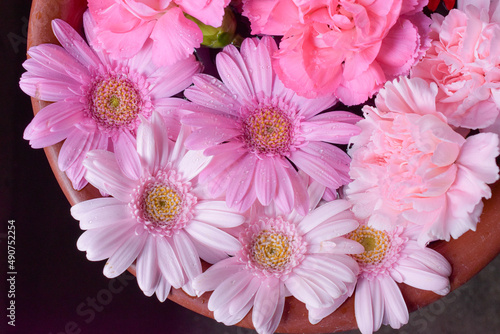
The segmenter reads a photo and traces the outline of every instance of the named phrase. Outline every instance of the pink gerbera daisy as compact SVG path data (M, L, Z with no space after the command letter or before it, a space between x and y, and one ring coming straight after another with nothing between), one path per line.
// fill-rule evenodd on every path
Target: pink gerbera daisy
M213 263L239 250L240 244L236 238L218 228L233 228L243 223L244 217L227 208L223 201L206 200L196 181L196 176L210 160L199 151L185 151L184 142L189 132L187 127L182 129L175 144L169 138L162 119L158 113L153 113L151 124L146 119L138 129L136 158L127 160L120 169L116 155L106 151L91 151L84 162L87 169L87 180L100 190L113 196L85 201L72 207L71 212L74 218L80 220L80 227L85 230L77 243L78 249L86 251L88 260L97 261L109 258L104 268L104 275L111 278L119 275L136 261L136 273L139 286L148 297L155 292L161 301L165 300L171 288L183 288L190 294L194 293L187 283L202 272L200 257L208 262ZM135 177L128 176L135 173Z
M271 37L247 39L242 43L241 53L231 44L217 55L216 63L222 81L205 74L194 75L194 86L185 90L185 96L196 104L191 109L195 112L185 116L181 122L197 127L185 144L192 149L205 149L205 154L214 156L212 162L199 177L208 183L213 196L217 196L225 191L227 204L242 211L248 209L257 198L262 205L268 205L273 200L280 209L289 213L294 207L302 214L306 214L308 204L306 186L298 176L297 168L325 186L336 189L350 181L348 174L350 160L346 153L330 143L347 144L351 136L358 134L359 130L355 123L361 118L346 111L321 112L334 104L337 100L332 97L309 99L299 96L289 89L285 88L272 69L271 56L278 48Z
M247 228L238 236L242 246L236 256L221 261L211 267L193 281L193 288L201 293L213 290L208 303L209 310L213 311L216 320L227 325L237 324L252 309L252 322L258 333L272 333L276 330L284 310L285 298L291 295L312 308L329 307L350 290L349 286L354 284L358 270L356 263L349 255L363 250L361 245L342 236L356 229L358 224L349 210L349 202L342 200L334 200L312 211L305 217L299 215L294 211L291 215L273 214L257 214L251 218ZM310 195L318 200L323 191Z
M140 121L140 117L149 118L153 110L158 111L167 121L171 130L169 134L175 137L178 133L180 127L177 107L184 102L180 99L170 98L191 84L193 74L200 71L200 65L193 57L180 62L174 66L160 68L150 63L150 45L130 59L119 61L110 60L108 56L94 49L95 37L92 32L94 23L89 15L85 12L84 25L90 47L74 29L62 20L54 20L52 24L54 33L62 46L47 44L32 47L28 52L30 58L23 65L28 71L21 76L20 88L26 93L41 100L55 102L44 108L37 114L24 132L24 138L30 141L30 145L35 148L47 147L66 139L61 149L58 160L59 168L67 174L75 189L79 190L88 184L84 177L85 171L82 162L87 152L93 149L109 149L121 157L120 162L129 158L135 150L135 133Z
M360 271L356 285L355 296L355 314L357 323L361 333L368 334L378 330L383 323L397 329L409 321L409 313L403 297L397 283L404 283L419 289L429 290L441 295L446 295L450 291L449 279L452 269L447 260L439 253L429 248L419 246L416 240L418 236L418 227L406 228L398 227L390 231L378 230L365 225L360 225L354 232L350 233L349 238L362 244L366 250L362 253L353 255L360 267ZM324 309L309 310L313 317L322 318L333 312L337 308L332 307Z

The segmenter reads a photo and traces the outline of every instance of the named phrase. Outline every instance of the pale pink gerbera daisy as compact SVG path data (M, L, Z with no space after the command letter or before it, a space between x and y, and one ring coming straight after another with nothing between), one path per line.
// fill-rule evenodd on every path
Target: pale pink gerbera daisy
M152 42L152 60L158 65L169 65L190 56L203 40L203 33L194 21L187 18L188 14L205 24L215 27L221 26L224 14L224 8L229 4L230 0L106 0L89 0L88 5L91 13L97 23L96 30L97 38L103 49L113 52L115 56L126 58L133 56L148 42Z
M119 161L124 161L132 156L131 152L135 150L135 133L140 121L140 117L149 118L153 110L158 111L167 121L171 130L169 134L175 137L178 133L180 127L177 107L184 102L180 99L170 98L191 84L192 75L200 70L200 65L192 57L173 66L160 68L151 64L150 59L151 44L131 59L119 61L110 60L107 55L94 49L95 36L92 32L94 23L89 15L84 13L84 25L90 47L74 29L62 20L54 20L52 24L54 33L62 46L45 44L30 48L28 52L30 58L23 65L28 71L21 76L20 88L26 93L41 100L55 102L44 108L37 114L24 132L24 138L30 141L30 145L35 148L47 147L66 139L61 149L58 160L59 168L65 172L77 190L83 188L87 183L84 177L85 171L82 162L87 152L93 149L108 149L114 152L120 157Z
M272 214L257 214L251 218L247 228L238 236L243 248L234 257L223 260L214 265L193 281L193 288L201 293L214 290L208 302L208 308L213 312L216 320L227 325L237 324L252 309L252 322L258 333L274 333L279 323L284 309L285 297L292 295L308 307L319 308L335 305L336 301L349 291L348 287L355 282L358 269L355 261L348 255L362 251L361 245L342 236L359 226L349 210L350 204L343 200L334 200L312 211L305 217L297 215L295 211L290 215ZM310 196L319 199L323 191Z
M222 81L205 74L194 75L194 86L185 90L185 96L196 104L189 108L195 112L182 118L182 122L199 128L188 138L186 145L192 149L205 149L205 154L215 156L210 165L201 173L200 178L207 182L213 195L217 196L226 190L226 201L229 206L245 211L257 198L264 206L274 201L280 209L289 213L294 207L302 214L306 214L308 204L306 186L299 177L296 168L304 172L323 185L335 189L349 182L348 172L350 159L345 152L330 143L347 144L351 136L360 132L355 123L361 118L351 113L340 110L318 114L333 105L337 100L333 97L306 99L285 88L271 68L271 56L277 49L276 43L269 36L262 39L246 39L242 44L241 53L231 44L217 55L216 63Z
M420 247L416 240L418 233L418 227L408 228L397 227L391 231L378 230L361 224L354 232L350 233L349 238L362 244L365 249L364 253L352 255L358 262L360 269L355 291L355 314L357 323L361 333L368 334L378 330L382 324L389 325L394 328L399 328L408 322L409 316L406 304L397 283L404 283L419 289L429 290L441 295L446 295L450 291L449 278L452 270L450 264L441 254L427 247ZM334 311L335 307L322 309L310 310L312 317L322 318Z
M223 201L206 200L196 181L196 176L210 160L198 151L186 151L184 147L185 138L189 132L188 128L182 128L175 144L170 140L161 117L154 112L151 123L144 121L138 129L136 158L127 160L124 164L125 168L139 172L136 177L131 177L118 166L115 154L105 151L91 151L84 163L87 168L87 180L97 188L113 197L93 199L74 205L71 210L72 216L80 221L80 227L86 230L77 242L78 249L86 251L88 260L97 261L109 258L104 268L104 275L111 278L119 275L136 261L136 273L139 286L148 297L155 292L161 301L165 300L171 288L183 288L190 294L194 293L187 283L202 272L200 257L208 262L213 263L239 250L240 244L237 239L220 229L236 227L244 222L244 217L227 208Z

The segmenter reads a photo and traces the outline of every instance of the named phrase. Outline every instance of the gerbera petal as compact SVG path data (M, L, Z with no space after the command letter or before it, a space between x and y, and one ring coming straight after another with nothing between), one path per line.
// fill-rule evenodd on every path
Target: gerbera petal
M237 272L244 268L244 264L240 263L236 257L232 257L221 261L213 265L209 268L202 274L193 280L193 287L197 290L201 292L212 291L216 289L226 278L232 276Z
M205 127L194 130L192 133L186 140L185 144L188 149L194 150L198 150L207 148L218 144L231 139L239 135L240 134L240 130L232 128L224 128L206 127Z
M264 205L268 205L275 196L277 184L277 180L275 170L275 163L274 159L269 157L269 158L256 161L255 180L255 184L257 199Z
M345 219L341 220L335 220L335 224L324 224L317 227L305 235L305 239L308 243L315 244L341 236L353 231L358 227L359 223L354 219Z
M157 245L158 263L161 271L164 276L170 285L177 289L182 287L186 282L186 280L180 263L179 262L178 257L170 243L170 238L157 238Z
M245 218L244 216L228 208L224 201L202 201L196 204L196 210L193 219L219 228L228 228L235 227L240 225L244 222Z
M173 235L172 239L175 246L176 253L179 257L179 261L182 266L187 277L189 281L190 281L200 274L202 273L202 269L200 260L195 247L190 239L182 229L179 233Z
M165 125L162 118L160 117L158 113L153 113L151 117L151 122L144 120L142 125L138 128L136 144L137 148L137 154L142 161L143 165L148 167L150 173L154 174L167 163L170 151L170 145L167 132L164 129Z
M286 287L294 297L306 304L319 308L324 307L321 299L316 293L312 287L302 278L300 276L291 274L284 283Z
M157 297L160 302L164 302L168 296L170 292L171 288L171 286L165 278L162 277L161 276L157 287L155 292L156 292Z
M280 297L285 298L282 296L280 296L280 290L279 285L283 284L280 280L274 277L269 277L264 280L261 284L256 294L255 293L254 305L252 311L252 321L254 326L258 329L263 327L267 325L271 320L276 310Z
M195 239L200 242L206 245L219 250L227 252L229 254L234 254L241 248L241 244L237 239L225 232L211 225L200 222L194 220L185 227L186 232Z
M154 96L159 96L168 97L176 95L192 84L193 75L201 71L201 64L195 60L194 56L190 56L179 60L173 64L161 66L150 76L153 81L154 79L154 85L151 90L151 94ZM170 79L165 80L165 76Z
M203 155L203 151L190 150L183 156L178 165L178 170L183 176L186 181L189 181L198 175L208 164L211 161L212 157Z
M241 203L245 198L248 194L249 189L252 185L253 177L257 159L254 155L247 155L240 159L237 163L237 165L233 167L234 173L233 171L232 179L228 186L226 196L226 202L229 207L236 207L241 208Z
M107 151L95 150L88 153L83 165L87 168L86 179L97 188L109 194L123 202L128 203L130 199L130 195L135 185L135 182L125 177L118 166L114 154Z
M266 36L261 40L246 38L241 45L241 53L245 55L244 61L248 69L253 69L249 73L255 92L259 98L262 98L269 95L272 90L275 75L272 70L270 50L268 48L265 39L269 39L272 37Z
M209 300L208 305L208 310L214 311L220 308L224 308L228 307L230 300L233 300L235 298L239 298L239 294L241 291L249 282L254 276L245 271L239 271L234 274L226 278L214 291Z
M137 146L135 137L131 133L127 131L128 132L120 132L114 141L113 140L115 157L119 167L125 176L132 180L137 180L141 177L142 168L139 155L138 155L136 146Z
M417 288L425 290L436 291L442 290L448 287L450 283L448 277L437 274L433 271L429 270L426 266L415 261L407 260L402 260L396 270L403 276L403 281L404 283Z
M253 300L254 300L255 295L261 286L262 284L261 279L254 277L249 282L247 286L241 291L238 299L235 299L230 302L228 310L229 314L239 314L246 315L246 313L242 314L246 305L250 302L254 304Z
M211 110L218 111L222 113L232 114L237 110L241 103L235 98L230 90L219 80L207 74L198 74L193 77L194 86L190 87L184 91L185 97L198 105L210 108Z
M94 141L94 133L90 133L86 131L79 128L74 128L72 132L69 134L62 147L58 157L58 165L60 170L64 171L72 165L78 160L83 160L88 151L95 148L91 146Z
M147 239L149 235L148 233L142 233L142 234L129 237L113 254L108 260L104 268L103 272L106 277L111 278L116 277L125 271L136 259L139 254L142 250Z
M124 203L112 197L106 198L98 198L78 203L71 208L71 213L74 218L80 221L80 228L84 230L99 228L117 223L121 221L132 219L127 203Z
M230 91L238 96L238 99L245 101L245 103L251 104L252 100L255 96L254 88L247 68L242 57L234 45L228 45L217 55L216 62L220 77Z
M154 293L160 281L161 273L157 261L157 253L156 242L154 238L148 237L140 254L138 255L136 265L136 275L138 284L141 289L148 295L146 292L149 292L149 296Z
M397 329L408 322L409 318L408 310L406 304L399 288L395 282L388 276L386 276L379 280L380 287L383 295L385 308L384 317L384 324L389 324L392 328Z
M357 284L355 296L355 312L356 320L359 330L364 334L371 334L379 328L374 328L374 322L378 323L382 321L374 318L373 308L372 304L370 284L368 280L364 279L360 279Z
M346 153L337 147L323 142L310 142L308 146L299 149L291 153L290 160L297 165L297 167L305 172L317 181L330 188L334 188L335 189L350 182L349 173L349 158Z
M347 200L336 200L327 203L319 207L313 211L308 215L298 224L298 228L302 234L306 234L327 220L333 217L338 214L347 210L352 206Z
M77 242L77 248L81 251L86 251L88 259L92 261L99 261L110 257L123 242L124 239L135 236L135 221L131 219L130 221L125 221L98 229L94 229L88 230L81 235Z
M59 19L52 20L52 27L54 34L66 51L76 59L77 59L86 67L90 67L97 68L101 63L99 59L95 53L94 53L83 39L69 24L64 21ZM86 15L90 15L87 12Z

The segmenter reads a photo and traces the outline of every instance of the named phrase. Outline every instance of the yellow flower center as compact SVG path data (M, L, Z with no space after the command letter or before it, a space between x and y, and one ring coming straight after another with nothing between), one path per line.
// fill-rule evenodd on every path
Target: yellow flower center
M142 99L138 91L135 86L130 80L123 76L116 75L102 79L95 84L91 92L91 102L90 108L92 116L99 124L108 127L118 127L125 126L135 121L140 111Z
M176 218L180 211L182 200L178 193L170 187L163 185L155 185L145 193L144 202L145 214L145 218L152 222L152 223L167 224Z
M349 238L361 244L365 249L364 253L353 255L353 256L359 263L368 264L378 264L384 259L389 248L390 242L388 235L383 231L376 230L370 227L366 226L361 226L350 234Z
M293 134L292 133L293 126L288 116L278 109L273 107L264 107L257 110L248 117L243 124L244 138L250 148L260 153L283 154L288 152Z
M264 230L255 237L252 249L253 250L252 255L254 261L266 269L275 269L279 270L284 268L290 259L292 251L289 237L278 232L273 232Z

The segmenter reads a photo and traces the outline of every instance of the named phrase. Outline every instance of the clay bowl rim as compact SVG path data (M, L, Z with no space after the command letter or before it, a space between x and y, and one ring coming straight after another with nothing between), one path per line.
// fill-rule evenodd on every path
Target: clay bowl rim
M500 253L500 224L495 223L500 220L500 214L496 208L500 208L500 194L486 201L482 215L476 231L469 231L460 237L449 242L440 241L432 243L430 247L436 250L446 257L453 267L453 271L450 280L452 290L458 288L474 276ZM63 1L53 0L34 0L32 4L28 32L28 47L46 43L59 44L52 32L50 23L53 18L62 18L81 32L82 21L81 17L87 5L86 0ZM286 303L284 313L277 332L286 333L329 333L349 330L357 328L354 313L354 297L349 298L338 310L314 326L309 323L305 306L293 297L288 297ZM57 158L62 142L44 149L53 172L60 186L71 205L90 199L100 197L99 191L90 185L79 191L75 191L65 174L58 169ZM213 319L213 313L206 309L210 292L198 298L190 297L181 290L172 289L169 299L184 307ZM400 283L401 290L410 311L423 307L437 300L442 297L432 292L417 289ZM50 103L32 98L33 114ZM237 326L252 328L251 311ZM492 191L495 195L500 192L500 183L496 182L492 187ZM134 266L128 270L135 275Z

